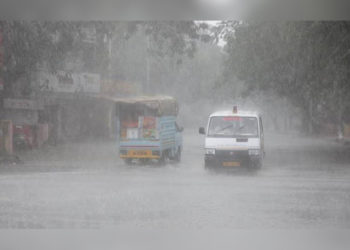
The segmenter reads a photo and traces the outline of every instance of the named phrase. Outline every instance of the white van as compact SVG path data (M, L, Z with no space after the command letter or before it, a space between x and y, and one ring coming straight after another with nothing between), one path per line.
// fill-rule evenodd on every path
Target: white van
M222 111L211 114L208 120L207 128L199 127L199 134L206 134L205 141L205 168L220 166L227 167L249 166L256 167L260 167L265 154L264 149L264 137L262 119L259 114L252 112L238 112L236 105L232 111Z

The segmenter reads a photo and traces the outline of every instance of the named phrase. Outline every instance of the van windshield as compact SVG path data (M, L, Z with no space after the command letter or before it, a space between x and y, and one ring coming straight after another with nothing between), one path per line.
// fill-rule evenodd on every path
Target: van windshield
M208 132L208 136L217 137L258 137L258 122L256 117L242 117L236 116L222 117L216 116L218 117L211 117Z

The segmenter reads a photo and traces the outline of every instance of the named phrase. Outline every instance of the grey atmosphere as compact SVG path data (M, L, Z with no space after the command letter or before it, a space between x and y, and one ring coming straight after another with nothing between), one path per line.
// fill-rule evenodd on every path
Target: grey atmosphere
M225 21L0 21L0 229L62 229L209 230L245 229L252 230L317 230L350 229L350 22L344 21L327 22L323 21ZM239 121L243 111L251 111L256 122L256 135L242 134L234 140L242 142L238 151L249 158L247 166L235 160L217 159L221 167L209 166L209 162L221 153L236 156L238 143L231 151L221 149L227 127L219 129L215 137L206 132L210 113L227 109L233 115L223 115L223 122ZM254 140L259 142L253 149L248 147ZM173 137L165 138L171 132Z

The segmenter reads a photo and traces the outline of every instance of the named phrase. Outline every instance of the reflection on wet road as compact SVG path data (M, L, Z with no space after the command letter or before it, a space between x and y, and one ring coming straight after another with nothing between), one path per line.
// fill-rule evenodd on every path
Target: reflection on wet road
M292 136L287 137L267 136L266 140L267 156L263 168L257 171L246 171L239 169L222 172L206 172L203 167L203 138L191 131L185 131L183 158L180 164L169 163L165 166L151 165L144 166L138 165L126 166L118 158L117 149L112 142L96 142L92 144L71 144L48 149L44 152L36 152L23 156L25 161L24 165L2 166L0 172L0 228L83 228L118 227L165 228L308 228L350 227L350 168L349 149L341 147L330 140L296 138Z

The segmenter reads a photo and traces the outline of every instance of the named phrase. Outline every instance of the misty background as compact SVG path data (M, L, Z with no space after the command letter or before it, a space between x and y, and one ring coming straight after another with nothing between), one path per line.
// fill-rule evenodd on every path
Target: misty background
M218 228L291 229L349 228L350 222L349 146L333 139L349 138L349 97L350 23L345 21L333 22L307 21L285 22L227 21L0 21L0 113L1 129L0 188L0 228L12 228L87 228L116 227L122 229L213 229L218 240ZM183 134L183 154L180 163L168 161L164 165L152 164L124 164L120 158L116 134L115 112L113 98L121 98L157 94L174 96L180 104L178 124L185 127ZM239 109L258 110L262 115L264 124L266 157L262 168L257 170L237 169L214 173L204 170L204 137L198 134L198 126L205 126L209 114L219 109L230 109L237 104ZM9 150L10 140L29 144L28 150ZM124 238L128 242L134 242L134 234L132 239ZM19 242L17 234L11 240ZM163 237L147 237L156 240Z
M2 40L0 76L2 88L1 98L16 98L43 99L58 98L53 93L57 91L46 86L44 81L60 73L73 75L85 72L97 77L99 87L98 91L75 90L70 93L72 99L82 96L101 96L120 97L162 94L174 96L180 103L180 121L186 127L196 128L201 125L205 125L207 117L213 111L238 105L240 109L250 109L257 110L263 114L265 128L270 131L342 136L349 120L349 102L350 22L297 21L293 22L195 21L132 21L128 22L88 21L77 22L71 21L0 21ZM66 116L66 121L73 115L75 120L78 110Z

